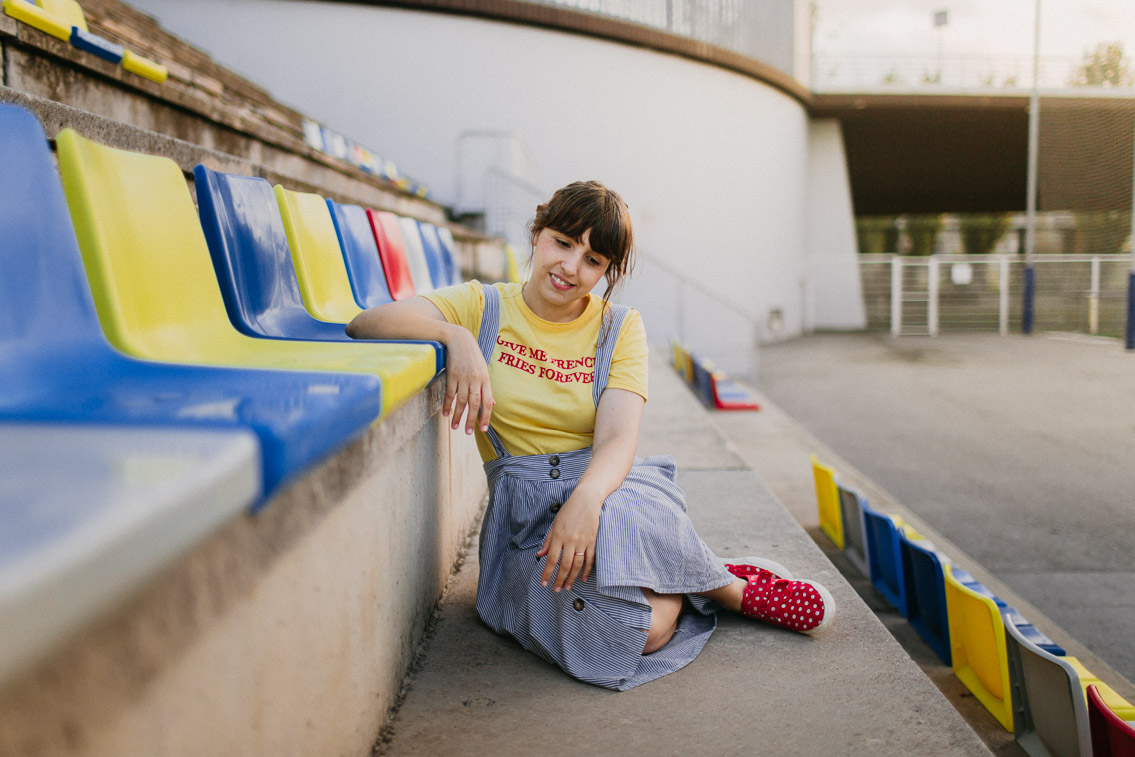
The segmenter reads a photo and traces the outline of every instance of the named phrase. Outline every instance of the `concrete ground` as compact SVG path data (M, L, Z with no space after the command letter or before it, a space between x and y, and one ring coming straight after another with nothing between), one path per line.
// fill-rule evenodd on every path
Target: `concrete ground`
M412 755L677 755L708 751L723 755L987 755L991 753L1020 755L1004 731L983 743L952 701L921 669L880 620L880 614L843 575L802 524L816 510L808 459L816 444L795 422L773 408L757 413L716 413L705 410L657 352L652 360L651 395L640 439L639 454L673 453L692 517L704 539L722 556L762 554L786 564L799 576L818 579L831 589L840 611L829 632L815 639L725 614L700 657L681 671L627 692L616 693L575 681L479 623L473 606L477 569L475 548L453 579L433 633L407 683L405 701L376 746L376 753L401 757ZM753 469L758 457L764 470Z
M1116 341L1061 334L1007 337L979 335L898 338L864 334L821 334L763 348L757 382L763 392L886 495L893 498L1130 681L1135 681L1135 498L1135 356Z

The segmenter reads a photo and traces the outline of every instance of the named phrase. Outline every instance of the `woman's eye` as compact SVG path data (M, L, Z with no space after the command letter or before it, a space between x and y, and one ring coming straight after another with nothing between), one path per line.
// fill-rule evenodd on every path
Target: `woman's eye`
M556 243L560 246L564 248L568 248L570 246L568 242L566 240L557 238Z

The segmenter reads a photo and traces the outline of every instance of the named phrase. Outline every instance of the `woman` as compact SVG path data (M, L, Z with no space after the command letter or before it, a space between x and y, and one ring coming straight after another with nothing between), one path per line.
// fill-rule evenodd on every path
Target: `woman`
M628 208L616 193L595 182L576 182L556 192L531 221L531 275L525 283L484 286L475 281L365 311L346 327L354 338L405 338L440 341L447 346L447 386L442 408L453 428L475 433L490 485L490 501L482 524L477 609L485 623L581 680L622 691L677 670L695 658L716 626L715 611L722 607L809 634L828 628L835 610L825 588L811 581L793 581L784 568L772 562L747 559L740 564L723 564L696 534L687 516L683 493L674 482L674 461L666 455L635 462L638 431L647 393L647 347L641 317L631 309L610 304L607 298L633 266L633 237ZM603 299L590 294L601 278L607 280Z

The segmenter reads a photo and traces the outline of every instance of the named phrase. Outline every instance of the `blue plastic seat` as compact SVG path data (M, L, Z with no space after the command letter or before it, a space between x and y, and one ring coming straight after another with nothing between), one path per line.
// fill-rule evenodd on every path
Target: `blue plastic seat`
M450 267L452 279L451 283L461 283L463 279L462 273L457 260L455 240L449 228L432 227L437 234L447 265ZM509 281L520 282L519 271L515 271L515 278L510 274ZM513 253L511 246L506 243L506 254L512 257ZM512 265L515 269L515 260Z
M363 308L376 307L393 301L379 255L378 248L365 208L357 205L344 205L330 199L326 200L344 257L349 280L355 300Z
M443 246L436 227L432 224L427 222L417 222L431 276L436 287L439 288L459 283L459 275L451 255Z
M290 371L284 372L159 364L128 358L112 348L101 330L70 216L42 127L32 114L18 106L0 105L0 234L5 240L0 258L0 419L39 422L73 422L249 428L258 435L263 463L263 489L266 494L367 429L381 411L381 380L371 375Z
M947 666L951 664L949 625L945 589L944 564L950 562L926 539L910 539L905 532L899 532L900 551L904 577L908 620L923 639Z
M350 342L342 323L325 322L312 317L304 306L273 186L266 179L221 173L198 164L194 173L200 219L230 320L238 330L247 335L267 338ZM340 240L347 236L359 257L365 256L365 241L355 240L356 234L365 234L370 243L386 300L374 295L377 284L369 284L370 300L358 304L367 307L391 301L378 259L377 248L365 211L360 207L362 230L357 230L358 222L349 206L335 205L342 211L343 230ZM441 371L445 363L444 347L435 341L435 371Z
M908 613L906 594L906 585L899 544L899 528L903 525L902 520L873 510L867 502L863 502L862 507L870 576L873 585L905 618Z
M123 598L130 591L260 497L260 447L254 434L242 429L145 428L86 424L33 424L0 422L0 565L0 681L35 662L40 655Z

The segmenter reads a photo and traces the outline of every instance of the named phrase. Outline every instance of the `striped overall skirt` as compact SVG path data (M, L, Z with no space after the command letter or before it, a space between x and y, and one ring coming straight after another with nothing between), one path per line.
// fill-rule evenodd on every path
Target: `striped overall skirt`
M716 627L715 602L693 595L729 584L734 578L697 534L687 516L683 491L675 484L675 462L669 455L637 459L622 485L606 499L602 508L592 575L557 593L540 582L546 559L536 556L561 504L568 500L591 458L591 447L554 454L510 456L492 428L486 433L498 457L485 464L490 493L479 544L480 570L476 606L481 619L496 632L512 636L526 649L583 681L618 690L629 689L682 668L696 657ZM652 611L640 587L667 594L688 594L693 611L682 614L675 635L663 649L642 656ZM618 331L628 309L613 305L597 348L593 386L596 406L606 384ZM477 341L490 365L499 327L499 294L495 287L485 286L485 312Z

